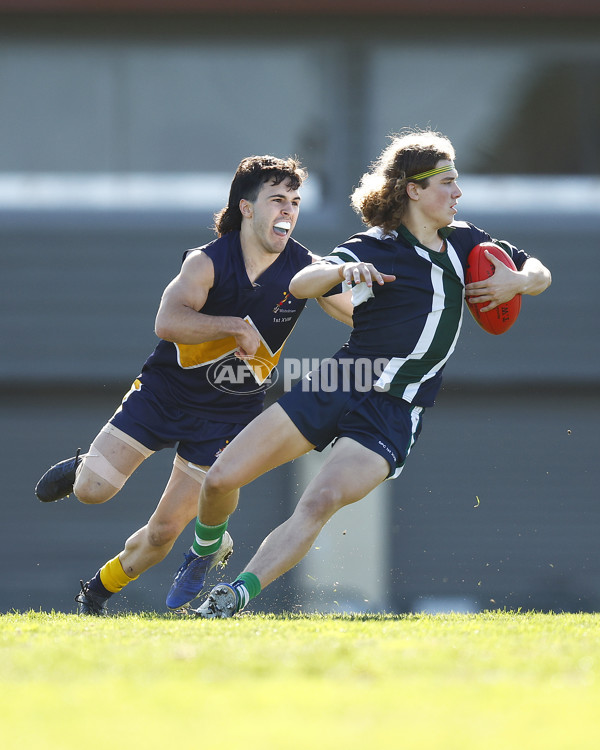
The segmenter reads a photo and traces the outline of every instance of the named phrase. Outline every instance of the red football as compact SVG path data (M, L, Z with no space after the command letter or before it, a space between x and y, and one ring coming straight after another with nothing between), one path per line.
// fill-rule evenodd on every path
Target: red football
M480 312L480 307L485 307L488 303L467 303L468 308L477 323L488 333L496 335L506 332L516 321L521 308L521 295L518 294L510 300L485 313ZM472 249L468 257L465 278L465 284L485 280L494 274L495 268L493 264L485 255L485 249L510 268L516 271L516 267L512 259L501 247L490 242L483 242Z

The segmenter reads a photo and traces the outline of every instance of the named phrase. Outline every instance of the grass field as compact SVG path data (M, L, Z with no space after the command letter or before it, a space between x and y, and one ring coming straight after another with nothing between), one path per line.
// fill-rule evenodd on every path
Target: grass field
M94 619L56 613L29 612L0 615L0 747L4 750L20 748L60 749L202 747L276 750L380 748L433 748L441 750L537 748L565 750L600 747L600 615L491 612L476 615L282 616L251 614L225 621L208 621L153 614Z

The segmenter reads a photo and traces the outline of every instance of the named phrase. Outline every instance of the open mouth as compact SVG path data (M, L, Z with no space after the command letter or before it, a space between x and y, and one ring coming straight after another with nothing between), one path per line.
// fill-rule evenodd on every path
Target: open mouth
M286 236L289 231L290 231L291 227L291 222L287 221L280 221L275 224L273 228L275 233L279 236Z

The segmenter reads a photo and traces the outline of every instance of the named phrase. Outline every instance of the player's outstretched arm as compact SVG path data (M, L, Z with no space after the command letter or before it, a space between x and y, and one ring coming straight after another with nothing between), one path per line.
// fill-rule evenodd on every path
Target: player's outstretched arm
M374 282L381 285L394 280L395 276L380 273L371 263L360 262L344 263L339 266L322 260L304 268L295 275L290 284L290 291L298 299L321 297L342 281L349 285L365 282L370 288Z

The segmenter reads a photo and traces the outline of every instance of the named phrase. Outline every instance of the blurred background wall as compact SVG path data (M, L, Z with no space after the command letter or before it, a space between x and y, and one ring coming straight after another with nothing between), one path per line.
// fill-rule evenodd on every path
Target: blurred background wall
M553 286L538 299L525 298L519 323L502 337L487 336L467 317L458 349L446 370L445 386L401 478L333 518L304 562L265 592L255 606L261 609L435 611L514 607L562 610L600 609L598 450L600 360L597 306L600 194L600 3L555 0L456 0L451 6L438 0L306 1L292 8L268 1L133 0L74 2L67 0L0 0L0 424L2 436L0 514L0 611L33 608L73 611L79 578L88 579L151 514L167 479L173 454L159 454L144 464L115 500L92 508L70 500L45 507L32 492L45 468L87 446L111 414L155 344L154 318L162 290L178 270L183 250L212 240L212 213L226 203L230 180L240 159L252 153L298 154L310 172L296 238L321 255L362 227L349 208L348 195L391 135L405 126L432 127L447 134L456 146L462 196L459 215L533 253L553 271ZM267 532L288 515L322 458L315 453L248 486L230 527L237 546L228 573L237 574ZM167 559L114 599L113 609L163 609L165 593L190 541L190 528ZM348 333L311 303L287 347L286 357L325 357L342 344ZM269 391L269 402L281 394L281 381Z

